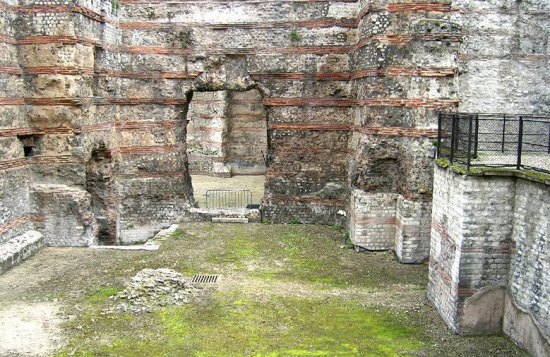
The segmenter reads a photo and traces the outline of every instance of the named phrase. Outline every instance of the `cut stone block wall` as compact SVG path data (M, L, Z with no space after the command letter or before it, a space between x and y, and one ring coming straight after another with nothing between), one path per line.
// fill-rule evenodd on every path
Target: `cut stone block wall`
M351 241L356 246L370 250L388 250L393 249L395 245L396 223L396 202L399 195L393 194L368 194L358 190L354 190L351 195L350 236Z
M369 250L394 250L400 262L405 263L421 263L428 258L429 250L430 232L428 228L431 221L431 205L409 200L398 194L378 193L369 193L359 190L353 190L351 194L350 209L351 213L349 218L350 238L353 244L357 247Z
M394 243L395 244L393 248L399 261L403 263L422 263L428 259L430 247L431 202L427 202L408 200L402 196L398 196L396 204L396 227Z
M512 238L515 246L514 253L512 257L508 284L510 293L505 307L504 332L517 341L521 342L533 355L540 356L550 355L550 219L550 191L548 185L517 179L516 184L516 192L514 205L513 228Z
M550 192L548 185L514 177L486 177L464 176L436 166L435 172L428 296L452 330L462 334L491 334L503 331L531 352L548 349L549 331L548 327L550 302L548 298L550 291L549 278L544 275L548 268L548 252L545 247L548 241L548 215ZM516 309L531 317L530 323L521 322L526 331L517 331L512 317L519 314ZM542 336L534 344L531 336Z
M461 25L463 33L467 33L461 44L458 65L461 74L458 78L458 86L462 100L459 107L460 111L527 113L547 114L550 110L550 89L547 84L549 79L548 68L548 58L549 50L548 37L550 5L547 1L520 1L496 0L489 3L485 1L454 0L452 4L457 11L453 17L457 23Z
M227 149L225 145L227 129L227 91L219 91L215 92L194 92L187 115L187 149L189 160L189 168L192 173L199 173L223 176L230 176L230 171L225 165L226 154Z
M0 244L0 274L19 264L24 260L27 259L44 246L44 238L40 232L30 230L21 235L14 237L8 241Z
M238 92L230 91L228 101L228 116L227 145L227 164L231 169L232 174L265 174L266 170L265 159L268 153L267 132L267 114L263 104L263 99L261 93L255 89L244 92Z
M38 226L43 233L45 245L53 246L90 246L97 243L97 226L91 202L91 195L84 190L62 185L35 185L33 188L36 199L37 210L41 212L44 216L43 220Z

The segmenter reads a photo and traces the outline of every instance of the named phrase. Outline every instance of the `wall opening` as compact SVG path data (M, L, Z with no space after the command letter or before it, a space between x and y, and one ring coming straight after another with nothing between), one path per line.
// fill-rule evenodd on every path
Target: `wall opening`
M35 155L36 153L36 148L38 145L40 140L40 136L36 135L19 135L18 138L22 144L23 148L24 157L30 157Z
M244 91L226 90L193 92L190 100L186 118L187 122L186 139L189 170L193 180L194 197L199 207L206 208L206 191L214 189L246 189L251 190L254 204L259 204L263 198L268 153L267 112L263 104L263 96L257 88Z
M118 220L118 208L116 202L116 196L114 181L111 153L102 142L92 150L91 157L86 166L86 190L91 194L91 202L97 225L97 241L99 245L109 245L118 244L118 236L117 232Z

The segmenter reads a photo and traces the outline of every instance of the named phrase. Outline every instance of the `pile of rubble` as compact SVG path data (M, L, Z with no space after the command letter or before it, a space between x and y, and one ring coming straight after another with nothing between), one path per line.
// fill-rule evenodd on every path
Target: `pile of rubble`
M200 293L202 287L193 285L184 279L182 275L174 270L161 268L162 269L145 269L140 271L131 281L123 291L119 292L110 298L111 307L103 311L104 314L119 312L131 312L135 313L150 312L157 308L174 305L179 306L189 302L191 297Z

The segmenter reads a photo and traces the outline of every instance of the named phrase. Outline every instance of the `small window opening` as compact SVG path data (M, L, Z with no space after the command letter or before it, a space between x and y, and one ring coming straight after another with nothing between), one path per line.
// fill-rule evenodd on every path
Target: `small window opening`
M30 157L34 155L35 153L35 146L37 145L38 141L38 136L34 135L22 135L17 137L20 140L23 147L24 157Z
M23 147L24 151L24 156L27 157L33 156L33 146L25 146Z

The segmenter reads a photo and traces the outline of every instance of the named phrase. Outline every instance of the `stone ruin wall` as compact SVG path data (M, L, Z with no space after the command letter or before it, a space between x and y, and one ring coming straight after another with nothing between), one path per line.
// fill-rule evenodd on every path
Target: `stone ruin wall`
M418 262L427 258L429 253L432 189L430 142L435 136L436 120L432 108L479 112L550 113L549 61L548 33L550 5L545 1L441 1L426 3L389 2L383 11L377 11L373 1L358 28L359 45L368 42L361 36L370 35L370 44L350 54L351 61L375 73L357 80L352 73L351 85L357 85L357 98L376 97L384 98L393 104L359 106L355 108L355 124L363 129L354 131L350 142L351 162L349 175L352 189L349 208L351 214L350 235L355 244L373 250L393 248L401 262ZM370 66L363 64L370 60Z
M550 354L550 263L548 259L550 196L548 185L521 178L509 177L485 177L463 176L446 169L435 167L432 231L428 295L450 328L457 333L468 335L497 334L502 331L535 356L546 356Z
M437 110L493 111L549 113L548 37L550 4L542 0L445 1L325 0L235 1L76 0L31 1L0 0L0 244L35 229L42 232L48 245L91 245L107 234L109 243L142 242L167 223L192 219L187 212L193 201L189 171L187 131L194 99L230 92L238 96L252 89L259 93L266 114L267 177L264 214L274 222L339 223L338 211L347 210L352 240L368 249L394 249L401 262L419 262L428 258L432 203L432 142L436 135ZM432 291L445 292L446 285L434 286ZM451 326L456 316L447 318Z
M503 332L535 356L550 355L549 304L549 277L543 273L548 270L548 185L512 177L464 177L437 167L435 168L431 240L429 297L451 329L462 334L490 334ZM549 56L550 3L538 1L453 1L453 6L461 10L459 19L464 37L457 57L458 65L457 89L461 99L459 110L469 112L497 112L546 114L550 113Z
M370 250L394 249L401 262L421 262L427 258L429 250L432 180L431 174L432 142L436 136L436 110L456 109L459 103L456 87L458 69L457 56L462 38L459 28L456 24L455 11L450 2L419 3L411 2L363 2L358 29L358 43L350 54L351 87L357 102L353 110L354 126L350 140L350 167L349 178L352 191L349 210L351 215L350 234L352 241L357 245Z
M426 259L429 249L429 227L432 189L431 144L436 135L436 110L455 109L492 111L503 107L541 113L548 109L547 32L548 5L541 1L443 1L439 2L399 1L302 0L273 2L227 1L164 2L128 0L112 1L2 1L1 67L2 87L0 129L2 204L0 231L3 241L36 227L53 236L58 230L79 231L79 245L93 244L101 228L96 215L117 233L113 241L125 243L145 240L151 233L169 222L186 219L186 210L193 202L187 157L188 104L193 94L222 90L238 93L253 89L261 94L266 113L268 166L264 214L277 223L297 219L305 223L332 223L338 221L337 212L345 208L350 215L352 239L369 249L395 249L402 262L417 262ZM91 184L93 166L102 167L105 183ZM104 147L101 162L93 163L92 152ZM103 213L95 212L94 194L103 202ZM99 197L89 187L107 184Z

